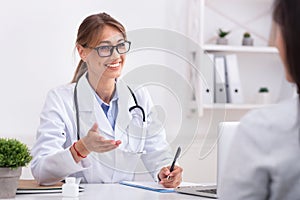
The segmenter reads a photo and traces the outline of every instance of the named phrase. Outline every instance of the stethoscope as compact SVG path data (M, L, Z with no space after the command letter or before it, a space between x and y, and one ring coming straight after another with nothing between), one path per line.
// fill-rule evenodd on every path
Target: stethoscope
M143 149L143 143L145 142L146 130L146 123L145 112L143 108L138 104L137 99L134 93L130 87L128 86L127 86L134 101L135 105L130 107L129 110L130 114L133 110L138 109L142 114L142 129L141 140L138 147L134 150L128 150L126 149L125 151L130 153L141 154L145 153L145 151ZM77 135L77 140L80 140L80 123L79 118L80 120L79 111L78 101L77 88L79 80L83 77L84 79L84 76L81 76L76 83L74 90L74 94L73 99L74 97L75 113L76 117ZM130 142L129 135L128 133L128 144L130 147Z

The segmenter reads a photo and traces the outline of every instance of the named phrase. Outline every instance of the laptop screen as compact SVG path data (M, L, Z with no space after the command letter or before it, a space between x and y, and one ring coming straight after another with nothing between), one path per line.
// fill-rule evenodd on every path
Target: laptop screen
M217 160L217 186L220 187L221 183L222 185L221 179L227 158L230 149L231 143L237 128L239 124L239 122L221 122L218 127L218 141Z
M239 122L221 122L218 127L218 131L217 162L217 187L215 186L199 186L185 187L181 187L174 190L181 193L195 195L205 197L215 198L217 197L216 190L218 186L219 188L222 183L221 184L221 179L223 172L224 167L226 160L231 144L233 138L237 128L239 124Z

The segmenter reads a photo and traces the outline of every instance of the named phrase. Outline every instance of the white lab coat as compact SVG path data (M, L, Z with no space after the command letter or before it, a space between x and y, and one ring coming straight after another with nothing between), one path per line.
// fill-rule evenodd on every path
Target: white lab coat
M80 119L80 138L84 137L95 122L99 124L99 130L101 135L108 139L121 140L122 144L115 150L104 153L97 153L93 152L77 164L74 160L69 149L72 144L77 141L77 137L76 132L77 128L74 101L74 90L75 84L70 84L53 89L49 92L43 109L40 118L40 125L37 132L37 140L32 150L33 159L31 165L32 174L40 184L52 184L63 179L68 176L82 177L82 182L95 183L107 183L118 182L124 180L133 180L135 169L140 158L155 180L157 180L157 174L162 167L168 165L172 162L172 156L166 138L165 131L152 116L153 113L151 109L153 106L150 96L145 89L137 89L134 93L140 106L145 110L146 118L146 136L144 140L141 140L141 129L137 128L137 132L134 133L134 128L128 128L128 124L132 123L139 127L142 127L142 121L141 112L135 109L129 113L129 108L135 104L131 95L126 85L120 79L117 83L118 101L118 115L116 121L115 130L113 130L101 107L97 101L94 92L90 86L85 75L79 80L77 89L78 103L78 107Z

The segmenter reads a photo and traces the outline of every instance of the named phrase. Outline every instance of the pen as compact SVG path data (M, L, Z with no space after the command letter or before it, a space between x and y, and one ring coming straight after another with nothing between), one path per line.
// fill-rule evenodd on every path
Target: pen
M181 152L181 148L179 147L178 147L174 158L170 168L170 172L172 172L174 169L176 161L179 156ZM168 174L167 179L168 181L170 177L170 176Z

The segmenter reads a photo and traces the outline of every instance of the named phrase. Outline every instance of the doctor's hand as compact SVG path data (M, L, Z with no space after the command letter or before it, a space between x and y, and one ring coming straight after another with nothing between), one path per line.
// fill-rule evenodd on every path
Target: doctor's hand
M118 141L112 140L107 140L102 136L100 134L98 130L98 125L96 122L89 131L87 135L81 139L83 144L88 151L91 152L96 152L101 153L110 151L118 147L121 143L121 142L119 139Z
M158 175L160 182L158 182L164 186L164 187L169 188L173 188L178 187L182 180L182 173L183 169L180 167L175 165L174 169L171 173L170 170L170 166L166 167L163 167L160 171Z

